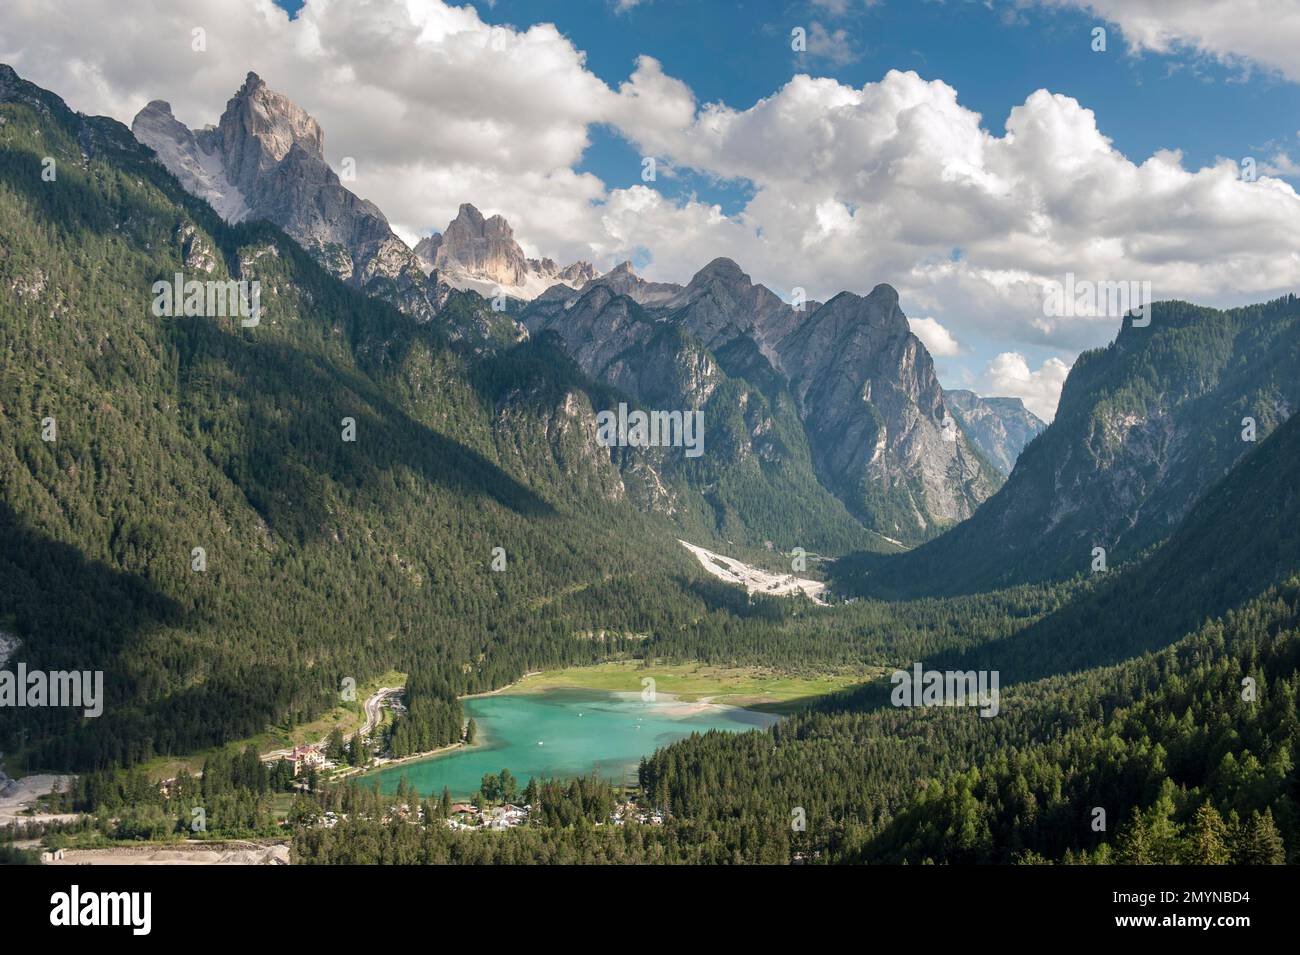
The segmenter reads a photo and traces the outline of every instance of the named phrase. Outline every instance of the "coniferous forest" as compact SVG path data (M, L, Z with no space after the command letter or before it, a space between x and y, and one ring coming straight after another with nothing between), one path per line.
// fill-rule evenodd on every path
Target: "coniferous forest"
M346 282L271 221L228 222L185 188L120 122L79 112L0 65L0 633L10 669L103 672L102 716L63 706L0 706L0 767L10 776L69 774L70 782L38 806L51 819L0 826L0 862L33 861L40 850L228 839L283 845L297 864L480 864L1271 865L1300 863L1300 472L1300 303L1293 294L1233 310L1157 302L1149 337L1128 317L1110 347L1084 352L1068 375L1056 420L1028 444L1005 483L976 451L964 480L989 492L971 515L899 543L859 513L883 491L864 485L838 497L801 417L808 397L742 347L705 345L703 333L630 303L628 324L653 326L631 363L672 359L714 373L712 455L696 463L593 441L595 411L638 399L583 365L556 331L479 341L466 328L504 327L487 296L455 289L426 321L397 308L384 278ZM365 769L477 742L465 698L502 689L532 673L618 662L758 671L781 678L843 678L838 689L790 702L766 729L700 732L652 751L625 784L600 773L526 777L518 766L492 771L467 805L449 791L385 790ZM215 281L258 280L264 317L255 329L230 316L152 314L152 283L198 268ZM348 714L369 717L343 687L376 686L396 672L402 684L369 732L333 730L322 746L328 769L258 746L258 736ZM944 705L898 706L891 674L921 662L930 670L999 674L1000 698L992 719L961 697ZM796 573L826 584L825 600L747 591L706 572L680 539L789 575L794 551L814 558ZM1129 452L1112 422L1152 411L1185 441L1150 474L1130 467L1124 494L1090 474ZM526 822L469 826L470 806L485 820L527 805ZM889 495L878 500L880 521L911 511ZM1097 525L1116 542L1096 565ZM1067 508L1054 496L1069 479L1079 492Z

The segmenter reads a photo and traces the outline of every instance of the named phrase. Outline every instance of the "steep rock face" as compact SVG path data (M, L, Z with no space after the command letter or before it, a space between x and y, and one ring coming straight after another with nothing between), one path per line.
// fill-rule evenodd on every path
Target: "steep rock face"
M422 239L415 247L414 254L427 273L436 272L442 280L455 287L493 295L499 289L514 298L533 299L558 282L573 289L581 288L598 274L590 264L580 261L561 269L551 258L527 259L514 237L513 230L506 219L499 215L486 217L472 204L464 203L445 231Z
M894 288L880 284L866 297L843 292L821 307L775 346L800 406L819 473L872 528L887 536L914 539L932 533L936 527L966 519L994 489L991 476L948 411L929 353L910 331Z
M319 124L307 113L286 97L270 89L257 74L249 72L243 85L229 101L216 130L202 130L198 137L205 147L220 152L227 175L239 189L254 193L262 191L262 177L281 163L296 146L311 160L324 164L323 134Z
M695 342L687 341L673 324L654 318L630 298L617 294L604 284L596 283L567 308L556 310L551 318L532 325L536 330L556 332L562 337L566 350L584 372L658 408L700 407L707 401L721 374L714 359Z
M135 117L131 130L138 140L153 149L160 162L192 193L207 200L225 220L265 219L280 227L340 278L390 301L419 320L428 322L437 310L435 285L431 287L415 256L393 232L379 207L347 190L323 157L323 131L312 117L286 97L270 89L256 73L249 73L244 83L227 104L217 126L192 132L172 116L170 105L158 99L150 103Z
M730 540L757 546L774 539L786 547L840 549L845 541L856 540L861 547L878 545L836 498L818 483L795 405L782 380L732 376L724 369L722 354L733 359L744 347L769 376L776 376L751 340L742 337L717 352L707 348L680 322L614 291L610 285L636 278L627 270L617 270L613 283L602 277L575 296L553 290L533 304L524 316L537 344L553 342L587 375L613 387L603 407L612 410L620 400L645 410L702 412L704 444L701 456L687 459L680 448L614 448L608 453L619 462L630 500L679 521L684 528L702 528Z
M441 233L435 233L419 240L413 249L413 253L426 273L434 271L438 251L442 238Z
M151 147L165 167L175 175L187 191L204 199L227 221L237 223L246 218L250 211L242 192L229 180L219 152L201 147L193 132L173 117L170 104L156 99L145 106L133 120L132 131L139 141Z
M543 259L536 267L538 271L544 274L553 273L558 280L579 290L598 277L599 273L591 264L584 261L579 261L559 270L551 259ZM537 260L529 260L531 265Z
M555 287L536 300L522 318L532 333L554 331L583 370L657 408L691 407L729 381L739 402L759 401L769 408L767 423L733 420L728 443L736 455L773 462L792 461L791 454L805 454L822 488L832 491L865 526L891 541L918 541L967 516L994 490L998 475L977 455L946 406L928 354L909 329L893 290L883 285L866 298L844 293L823 306L814 302L800 312L748 277L732 260L713 260L684 287L652 285L622 265L577 293ZM783 440L768 446L761 439L780 418Z
M530 271L528 262L515 240L510 224L499 214L486 218L472 204L464 203L441 237L433 262L433 267L442 271L462 270L482 279L505 286L519 286L524 284Z
M944 394L950 409L962 429L984 456L1004 475L1009 474L1024 447L1046 427L1045 423L1026 408L1020 398L1002 397L982 397L969 390L945 390Z
M764 286L755 284L732 259L718 257L694 275L687 287L662 304L666 309L680 310L679 319L709 348L720 348L746 335L778 371L782 364L775 345L793 330L803 316Z
M1135 328L1126 318L1114 344L1082 355L1070 371L1054 421L1021 454L1008 480L972 519L934 541L872 570L870 581L878 593L960 592L1091 571L1095 547L1105 548L1108 568L1165 538L1213 482L1218 480L1257 443L1243 439L1246 418L1252 419L1257 440L1262 440L1300 405L1300 302L1292 295L1267 304L1223 311L1174 302L1154 303L1149 327Z

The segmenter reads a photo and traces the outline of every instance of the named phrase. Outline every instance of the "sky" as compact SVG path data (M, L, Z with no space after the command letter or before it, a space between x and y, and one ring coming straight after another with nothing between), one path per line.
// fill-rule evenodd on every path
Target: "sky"
M609 268L626 258L649 280L685 282L711 259L725 255L779 294L817 299L891 283L946 386L1017 397L1049 419L1069 368L1080 352L1112 341L1120 316L1087 298L1063 310L1049 292L1067 283L1131 282L1144 296L1226 306L1276 298L1300 285L1300 0L815 0L715 3L680 0L505 0L460 4L424 0L7 0L0 14L0 59L83 111L127 121L149 100L162 99L192 128L214 122L250 69L309 111L323 126L328 160L355 160L354 191L376 202L407 242L444 228L462 201L508 218L527 253Z

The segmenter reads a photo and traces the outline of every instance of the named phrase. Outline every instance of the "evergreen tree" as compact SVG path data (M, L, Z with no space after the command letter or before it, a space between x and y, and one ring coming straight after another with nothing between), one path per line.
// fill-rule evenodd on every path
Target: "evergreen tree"
M1152 859L1146 826L1139 809L1134 806L1127 822L1117 833L1115 856L1116 863L1123 865L1151 865Z
M341 728L336 725L332 730L328 737L325 749L325 755L329 759L339 763L343 762L345 758L345 747L343 734Z
M1231 854L1228 844L1228 829L1221 816L1212 804L1205 803L1196 810L1189 830L1185 856L1185 861L1190 864L1205 865L1225 865L1231 862Z
M1236 863L1246 865L1281 865L1286 863L1286 853L1285 846L1275 825L1271 810L1267 807L1263 813L1254 812L1249 823L1242 828L1236 852Z

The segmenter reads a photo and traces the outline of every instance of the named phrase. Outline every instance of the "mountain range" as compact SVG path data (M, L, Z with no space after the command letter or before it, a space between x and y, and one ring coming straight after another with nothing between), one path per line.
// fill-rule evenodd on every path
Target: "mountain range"
M1108 567L1136 557L1168 537L1207 490L1300 406L1300 304L1294 294L1267 303L1224 311L1177 302L1155 303L1149 326L1136 326L1127 318L1113 344L1080 355L1066 381L1054 422L1024 448L1008 480L969 521L907 554L881 562L866 556L863 566L850 559L840 568L847 586L876 594L956 593L1093 572L1100 549Z
M507 221L464 202L447 228L407 249L375 206L350 193L324 161L322 129L309 115L250 73L214 127L193 132L174 119L165 101L153 101L136 116L131 130L187 188L232 223L258 217L278 225L342 280L386 300L421 321L440 321L451 336L488 350L513 345L529 334L553 332L584 372L651 408L682 409L704 405L725 375L743 412L743 421L719 407L709 419L721 431L713 446L727 449L731 466L746 469L746 506L728 497L726 465L685 478L707 502L715 533L750 545L779 536L783 545L825 547L833 536L812 513L843 507L870 549L886 549L927 539L971 515L1003 479L997 466L1015 458L1024 429L1024 409L983 404L979 428L965 429L938 382L929 353L910 330L893 289L882 284L865 297L847 293L795 309L724 258L703 267L686 286L646 282L624 262L603 276L586 261L559 268L551 259L526 257ZM781 524L755 519L755 511L774 511L794 490L808 516ZM783 416L804 435L799 442L771 440ZM668 493L654 495L653 506L675 514L685 507ZM495 300L461 300L447 308L455 289ZM798 490L808 469L816 486ZM652 463L651 485L665 483Z
M575 782L573 817L484 838L439 826L408 826L342 789L296 794L291 831L298 860L827 862L1296 861L1297 648L1300 480L1300 304L1294 295L1227 311L1165 301L1074 364L1053 422L1045 427L1016 402L945 391L889 284L794 308L724 257L705 264L686 284L647 282L626 262L604 272L525 257L507 222L463 204L448 229L412 250L324 164L320 127L251 74L214 129L188 131L156 100L132 124L87 116L0 65L0 614L6 654L33 669L104 671L105 709L97 720L55 707L0 707L0 749L19 767L83 772L76 809L98 814L93 835L185 832L190 806L172 805L141 767L311 721L337 705L341 682L405 674L406 709L385 732L424 752L461 739L460 696L497 689L531 670L630 661L820 674L848 668L862 680L845 693L817 696L767 732L694 735L645 759L636 797L665 809L663 825L608 826L609 806L598 781ZM713 580L678 542L685 535L786 572L792 548L822 549L831 585L826 605L753 593ZM997 721L960 706L894 708L881 672L914 663L1000 672L1006 697ZM704 411L706 454L694 459L671 447L610 447L598 440L597 412L620 406ZM231 315L156 314L150 289L180 271L196 281L260 283L263 320L253 328ZM223 834L284 833L248 785L211 817ZM312 812L353 799L347 826L314 826ZM1100 804L1121 824L1102 832L1087 824ZM789 806L807 809L808 830L791 828Z

